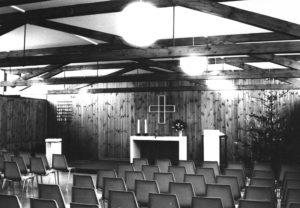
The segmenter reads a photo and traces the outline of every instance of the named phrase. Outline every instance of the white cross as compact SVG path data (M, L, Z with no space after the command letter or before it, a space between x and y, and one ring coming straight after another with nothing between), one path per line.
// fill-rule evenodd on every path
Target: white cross
M158 105L149 105L149 110L150 114L152 112L158 113L158 124L165 124L166 122L166 113L172 113L176 111L175 109L175 105L166 105L166 96L164 95L158 95Z

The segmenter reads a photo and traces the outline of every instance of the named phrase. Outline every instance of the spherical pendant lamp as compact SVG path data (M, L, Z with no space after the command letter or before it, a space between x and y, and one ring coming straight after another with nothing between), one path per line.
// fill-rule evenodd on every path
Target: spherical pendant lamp
M191 56L187 56L189 57L184 57L180 58L180 66L183 71L184 72L189 75L191 76L195 76L200 75L207 69L207 63L208 65L207 57Z

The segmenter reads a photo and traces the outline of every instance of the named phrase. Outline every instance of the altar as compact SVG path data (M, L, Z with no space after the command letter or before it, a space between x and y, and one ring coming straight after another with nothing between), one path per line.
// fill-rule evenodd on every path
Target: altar
M149 150L153 152L157 152L157 156L158 158L162 158L166 156L166 152L170 151L171 155L176 155L178 161L179 160L187 160L187 137L185 136L177 137L179 136L156 136L158 137L152 136L131 136L130 139L130 160L131 164L133 162L133 158L140 158L144 156L142 155L145 155L144 151L148 149ZM164 147L165 144L167 144L166 149L165 149L161 151L159 147ZM177 147L179 148L172 148L174 147L178 146ZM164 154L159 154L162 153Z

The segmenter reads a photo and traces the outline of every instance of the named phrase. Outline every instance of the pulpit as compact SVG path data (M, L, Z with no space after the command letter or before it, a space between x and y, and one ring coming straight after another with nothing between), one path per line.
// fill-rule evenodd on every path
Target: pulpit
M62 139L60 138L47 138L46 140L45 138L46 148L46 157L48 161L50 166L52 166L52 155L55 154L62 154Z

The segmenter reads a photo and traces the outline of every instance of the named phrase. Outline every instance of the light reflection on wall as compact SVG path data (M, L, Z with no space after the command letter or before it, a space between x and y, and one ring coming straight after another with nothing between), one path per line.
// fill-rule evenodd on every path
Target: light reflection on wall
M231 100L232 98L233 100L236 94L236 87L233 80L206 80L206 84L208 88L208 89L213 90L218 90L222 91L220 92L223 98Z

